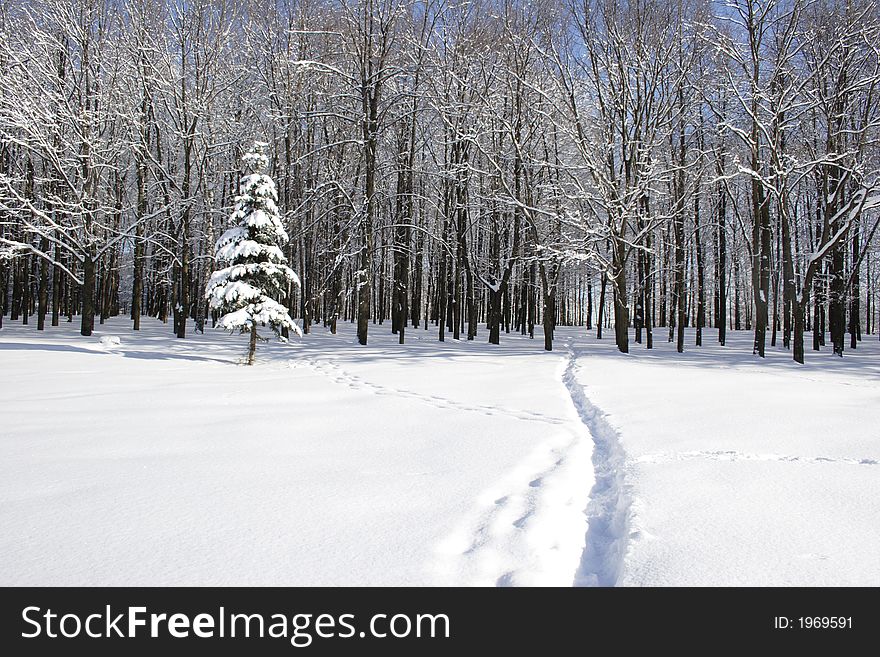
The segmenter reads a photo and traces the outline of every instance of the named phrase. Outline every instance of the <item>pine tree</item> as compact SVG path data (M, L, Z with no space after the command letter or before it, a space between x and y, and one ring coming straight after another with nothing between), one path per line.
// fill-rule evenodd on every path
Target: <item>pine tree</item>
M207 285L206 296L212 309L221 312L219 327L250 334L247 364L253 365L259 326L269 326L279 337L281 329L285 328L301 335L300 329L290 317L286 307L276 300L287 295L290 285L300 285L298 277L286 263L286 258L278 245L288 242L288 237L282 225L277 204L277 191L274 181L263 172L268 166L268 158L265 153L267 143L255 142L251 150L243 156L244 167L249 173L240 180L240 195L235 198L235 208L230 218L231 226L215 244L216 260L228 266L214 272Z

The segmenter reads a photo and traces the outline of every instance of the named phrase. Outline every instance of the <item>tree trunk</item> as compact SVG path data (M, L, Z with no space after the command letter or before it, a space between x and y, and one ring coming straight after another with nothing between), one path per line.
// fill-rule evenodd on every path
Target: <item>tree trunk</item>
M755 332L753 353L763 358L765 354L766 337L769 315L768 311L769 303L771 244L771 232L769 210L769 205L761 181L753 176L752 181L752 199L754 220L752 246L753 250L752 275L755 311ZM759 165L757 161L753 161L753 167L756 171Z
M257 339L257 329L255 325L250 328L249 334L249 345L246 365L250 366L254 364L256 347Z
M371 284L369 272L371 268L370 248L365 244L360 251L359 266L360 268L356 278L358 287L357 294L357 337L360 345L366 345L367 341L368 327L370 319L371 301ZM364 238L365 242L372 241L367 238L367 231L365 227L364 232Z
M54 327L59 326L61 307L62 284L60 267L56 264L53 264L52 273L52 314L51 325ZM62 255L60 246L56 244L55 249L55 263L60 263Z
M376 210L375 192L377 161L377 148L379 121L379 104L380 84L378 79L364 79L361 86L362 116L362 128L364 148L364 215L361 223L363 244L361 249L359 267L357 318L357 334L359 344L366 345L371 311L372 268L374 215ZM364 69L365 73L373 68L372 52L364 52L368 60Z
M478 320L477 313L477 302L475 298L474 277L469 265L466 270L467 300L467 315L468 321L467 340L474 340L476 336Z
M489 293L489 343L496 345L500 344L500 332L502 317L502 293L500 289L496 290L490 288Z
M555 292L546 292L543 296L543 317L544 339L544 349L551 352L553 348L553 337L555 325L555 307L556 305Z
M413 209L413 175L412 170L413 146L409 142L410 126L404 126L398 146L398 163L397 192L395 200L395 208L396 224L394 232L395 247L393 259L393 267L394 281L392 291L392 332L398 335L399 344L404 344L408 313L407 301L409 286L409 265L411 238L411 225ZM415 121L415 117L411 117L411 121Z
M614 305L615 337L617 348L622 353L628 353L628 337L629 317L624 253L626 248L623 240L616 240L614 247L614 258L613 297Z
M805 328L804 324L806 308L807 290L801 291L804 298L804 303L795 303L793 315L794 327L793 359L800 364L804 364L804 332Z
M448 290L447 279L448 257L444 250L440 253L441 260L440 269L438 274L437 287L437 313L438 339L441 343L445 341L446 319L448 304ZM444 224L444 237L447 233L446 229Z
M787 350L791 345L791 335L793 314L798 311L794 310L795 300L795 283L794 268L792 251L790 219L785 212L782 221L782 265L783 287L783 345ZM801 321L801 332L804 328L804 320L802 316ZM805 308L800 308L801 316Z
M586 322L586 329L591 331L592 327L593 301L592 279L587 281L587 299Z
M715 311L715 326L718 330L718 343L723 347L727 339L727 191L722 183L718 183L718 259L715 264L716 280L716 295L718 299L718 307ZM719 168L718 173L723 174L723 163Z
M144 286L143 280L144 270L144 234L143 219L147 212L146 179L145 166L139 162L136 168L137 178L137 222L135 236L132 294L131 317L133 324L133 330L139 330L142 311L141 303Z
M83 263L82 307L81 330L81 335L89 337L92 333L94 325L95 301L95 271L96 265L93 257L87 256Z
M706 326L705 305L705 269L703 248L701 238L699 196L697 195L695 199L695 230L694 234L695 246L695 253L697 269L697 299L696 324L696 333L695 346L702 346L702 330Z
M776 253L772 276L772 287L773 305L772 320L771 343L772 348L776 346L779 323L779 285L780 271L779 263L781 259L781 231L777 228Z
M644 283L642 287L642 304L644 321L644 325L646 336L646 349L653 349L654 298L654 280L652 254L653 243L651 232L649 231L645 237L645 243L646 249L644 253ZM643 212L646 217L650 215L650 200L648 194L642 197Z
M416 242L416 251L414 259L414 275L411 304L411 320L413 328L418 328L420 321L420 313L422 302L423 272L424 262L424 247L423 249L424 238L417 233Z
M4 263L4 260L0 260L0 330L3 326L3 317L5 316L7 309L7 297L8 275L8 270Z
M861 311L860 304L860 280L859 275L860 243L859 226L857 224L853 226L852 249L852 263L853 271L851 279L852 285L850 299L850 313L849 330L851 339L850 344L851 349L857 349L857 341L861 339L860 320L860 315Z
M12 261L12 276L13 280L11 305L10 314L10 320L14 321L18 320L21 313L22 303L22 272L23 268L21 262L17 259Z
M21 289L22 294L21 305L21 310L22 324L27 325L29 321L29 317L31 300L31 284L30 280L31 272L31 257L21 258L20 264L22 273L21 278L22 282Z
M672 334L673 325L676 329L676 349L679 354L684 352L684 332L686 321L686 303L684 232L684 181L682 180L678 183L680 187L677 193L679 195L678 208L675 215L674 224L674 299L673 309L675 314L674 319L670 321L670 338ZM683 178L683 171L679 175Z
M828 308L829 328L833 351L835 355L842 357L844 352L846 325L846 311L845 258L844 250L840 243L831 250L830 265L829 298Z
M637 254L637 283L634 298L635 311L633 321L635 332L635 342L641 345L642 339L642 331L645 320L644 309L645 287L645 253L640 249ZM639 233L643 228L641 218L639 221Z
M39 278L38 301L37 329L41 331L44 330L46 315L48 311L48 261L44 258L40 258L40 273ZM48 254L49 248L49 240L44 237L41 241L41 251Z

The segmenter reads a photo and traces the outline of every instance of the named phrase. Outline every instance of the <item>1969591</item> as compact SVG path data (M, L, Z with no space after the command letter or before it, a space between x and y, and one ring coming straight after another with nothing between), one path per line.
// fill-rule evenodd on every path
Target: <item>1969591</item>
M788 629L792 628L803 629L852 629L852 617L841 617L811 616L792 618L781 616L774 617L774 629Z

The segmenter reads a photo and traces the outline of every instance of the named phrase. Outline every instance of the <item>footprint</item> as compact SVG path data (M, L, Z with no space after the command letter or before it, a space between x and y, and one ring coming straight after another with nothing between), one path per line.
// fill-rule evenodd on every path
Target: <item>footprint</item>
M435 395L420 394L412 391L383 386L371 383L356 375L350 374L334 363L322 362L306 359L301 364L310 367L315 371L329 377L334 383L346 386L355 390L368 390L380 395L396 395L407 398L423 401L441 409L455 409L483 414L489 416L506 416L521 420L532 421L555 425L561 425L566 424L564 420L532 412L495 406L473 405L459 402ZM291 365L291 367L299 366L299 362Z

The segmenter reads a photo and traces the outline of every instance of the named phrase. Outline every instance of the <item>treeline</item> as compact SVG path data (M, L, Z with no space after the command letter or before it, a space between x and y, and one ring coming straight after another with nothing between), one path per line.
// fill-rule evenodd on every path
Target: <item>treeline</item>
M403 344L407 328L432 326L440 338L473 339L485 331L493 344L511 330L531 334L540 324L549 350L557 323L611 327L619 350L628 352L631 333L649 349L659 335L685 349L685 327L716 327L722 345L728 328L753 330L756 355L779 340L803 363L805 331L812 330L814 350L828 338L836 354L874 330L877 313L878 140L880 12L875 2L856 0L610 0L190 0L181 3L156 0L5 0L0 8L0 317L53 325L79 314L84 336L110 315L157 316L183 338L191 318L199 331L212 321L203 290L213 268L213 246L235 201L242 151L255 139L268 142L289 242L284 249L303 282L283 300L304 326L353 321L364 344L371 324L388 322Z

